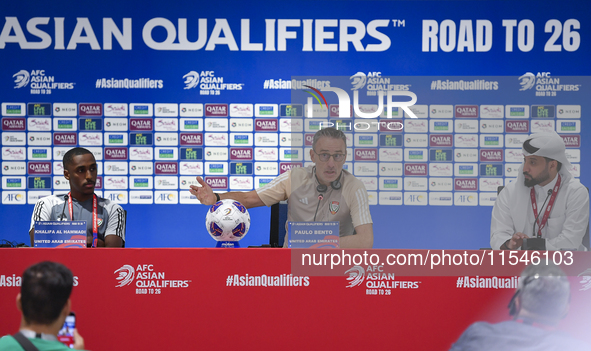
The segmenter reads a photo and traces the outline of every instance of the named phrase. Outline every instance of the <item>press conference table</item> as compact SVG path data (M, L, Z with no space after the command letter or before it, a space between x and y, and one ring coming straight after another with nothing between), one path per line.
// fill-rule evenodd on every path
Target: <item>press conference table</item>
M349 287L353 283L343 269L335 276L291 276L292 249L211 249L201 248L179 249L43 249L21 248L0 250L0 334L4 335L18 330L20 318L14 302L20 286L20 276L27 266L43 260L58 261L68 266L76 277L72 297L72 306L77 315L78 329L85 339L87 348L92 350L223 349L263 350L272 349L348 349L447 350L467 326L476 321L497 322L510 319L506 308L515 288L471 288L463 284L458 276L390 276ZM571 276L572 302L570 313L558 327L579 338L591 343L591 290L582 290L581 277ZM518 275L522 268L516 267L506 275L511 279ZM582 257L588 262L589 253L577 253ZM405 250L423 254L426 250ZM332 250L314 250L327 253Z

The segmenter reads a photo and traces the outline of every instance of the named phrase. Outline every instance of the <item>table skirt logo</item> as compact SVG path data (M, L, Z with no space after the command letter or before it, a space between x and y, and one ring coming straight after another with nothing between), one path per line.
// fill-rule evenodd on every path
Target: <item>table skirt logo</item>
M365 276L365 269L359 266L354 266L348 270L343 274L347 275L350 275L345 279L347 279L349 283L346 287L349 288L357 286L362 284L364 280Z
M161 294L165 288L185 288L189 287L190 280L166 279L166 272L162 271L156 271L153 264L138 264L136 268L133 266L126 264L114 271L116 283L115 287L136 286L136 294Z
M591 290L591 267L580 274L577 276L581 277L581 281L580 282L582 286L580 290L580 291L584 291Z
M116 279L119 283L115 286L118 287L122 287L128 285L129 285L133 282L135 274L135 271L133 267L129 265L124 265L118 269L113 273L117 275Z
M379 295L392 296L392 289L418 289L420 282L418 281L409 281L395 280L395 273L385 273L383 265L369 265L364 269L362 266L356 265L346 271L343 275L348 275L347 279L348 283L347 288L366 285L366 295ZM403 254L402 256L406 261L406 258ZM416 260L416 257L412 258Z

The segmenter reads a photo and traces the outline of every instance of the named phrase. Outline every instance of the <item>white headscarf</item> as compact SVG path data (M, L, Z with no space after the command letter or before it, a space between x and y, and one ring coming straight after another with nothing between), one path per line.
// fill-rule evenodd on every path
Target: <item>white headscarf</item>
M529 156L533 155L537 156L546 157L557 161L561 163L563 168L570 169L571 165L566 156L565 151L565 144L562 138L555 132L547 132L543 133L539 133L531 134L528 139L530 145L539 149L535 153L529 154L526 150L522 148L522 151L525 156Z
M562 163L561 169L558 173L562 176L563 180L568 181L572 176L569 170L571 166L571 164L566 157L565 150L565 145L563 139L555 132L546 132L544 133L539 133L531 134L526 141L529 140L532 147L539 148L539 150L532 154L528 153L522 146L522 153L526 156L534 155L535 156L547 157ZM518 175L515 181L519 184L523 184L525 179L523 172L524 163L522 163L518 170Z

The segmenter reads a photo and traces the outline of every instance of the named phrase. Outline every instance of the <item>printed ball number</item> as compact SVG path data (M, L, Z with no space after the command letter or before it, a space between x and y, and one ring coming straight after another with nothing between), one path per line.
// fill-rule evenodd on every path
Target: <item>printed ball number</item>
M229 199L225 199L215 203L209 210L206 216L206 227L210 235L217 241L240 241L247 233L250 226L250 217L246 208L239 202Z

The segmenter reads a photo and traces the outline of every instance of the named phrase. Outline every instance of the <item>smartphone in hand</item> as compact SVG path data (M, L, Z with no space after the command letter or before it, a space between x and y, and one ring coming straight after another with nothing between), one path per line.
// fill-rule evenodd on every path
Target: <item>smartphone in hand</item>
M58 333L58 340L63 343L70 348L74 348L74 330L76 327L76 316L74 312L70 312L69 316L66 317L64 324L62 328Z

